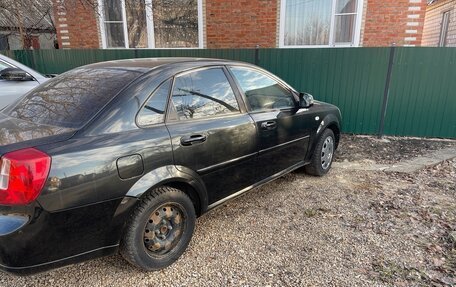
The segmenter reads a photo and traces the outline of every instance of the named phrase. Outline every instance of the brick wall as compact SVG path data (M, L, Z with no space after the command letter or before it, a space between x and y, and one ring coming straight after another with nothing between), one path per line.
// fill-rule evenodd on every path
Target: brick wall
M369 0L367 1L365 26L363 30L363 39L362 46L390 46L393 42L398 46L420 46L424 22L424 16L427 0Z
M441 25L443 18L443 13L450 10L450 17L447 38L447 42L446 46L451 47L456 47L456 0L441 0L429 6L426 11L422 43L422 46L430 46L437 47L440 39Z
M203 36L205 48L254 48L257 44L264 48L273 47L278 47L279 28L278 30L280 0L203 0ZM361 34L361 46L389 46L394 43L399 46L417 46L421 45L424 22L424 18L427 0L359 0L364 2L364 6ZM93 7L82 5L84 1L74 0L53 0L56 6L54 10L57 30L57 39L61 48L101 48L99 25L96 14ZM452 13L452 27L456 24L456 13ZM434 40L430 38L422 41L427 45ZM455 2L456 0L440 0L444 2ZM428 20L432 23L438 20ZM456 28L450 28L456 32ZM65 2L65 6L61 3Z
M57 38L60 48L100 48L99 35L96 14L93 6L87 4L83 5L83 1L73 0L68 1L60 0L54 0L54 16L57 33Z
M223 0L206 0L206 44L207 48L252 48L259 44L262 48L270 47L276 47L277 13L278 0L233 0L229 1Z

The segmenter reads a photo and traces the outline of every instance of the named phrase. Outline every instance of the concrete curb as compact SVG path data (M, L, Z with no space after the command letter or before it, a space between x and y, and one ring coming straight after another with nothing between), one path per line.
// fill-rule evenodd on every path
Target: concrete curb
M430 153L424 156L417 157L394 164L390 165L381 164L377 164L373 162L334 162L332 167L338 168L355 170L372 171L398 172L401 173L413 173L427 167L433 166L438 164L446 160L456 158L456 147L449 148L438 150Z

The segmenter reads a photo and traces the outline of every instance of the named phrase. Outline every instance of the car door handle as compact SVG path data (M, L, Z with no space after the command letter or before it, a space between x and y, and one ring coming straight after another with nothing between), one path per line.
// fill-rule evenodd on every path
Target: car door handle
M207 137L207 136L199 134L193 134L195 135L185 136L180 139L182 145L185 146L189 146L198 143L202 143L206 141Z
M266 130L270 130L275 129L277 125L275 121L266 121L261 124L261 128Z

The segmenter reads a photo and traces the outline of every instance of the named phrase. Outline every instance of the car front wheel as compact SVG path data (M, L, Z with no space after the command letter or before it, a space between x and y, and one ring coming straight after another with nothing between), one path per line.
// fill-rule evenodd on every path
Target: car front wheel
M120 252L125 259L137 267L149 271L162 269L170 265L180 257L187 247L191 239L194 229L196 217L193 204L189 197L179 189L168 187L159 187L146 195L138 204L132 214L128 224L120 246Z
M331 167L334 155L336 145L335 142L335 137L333 131L329 129L325 129L322 134L316 145L314 153L311 159L311 163L305 167L306 173L316 176L323 176L328 172Z

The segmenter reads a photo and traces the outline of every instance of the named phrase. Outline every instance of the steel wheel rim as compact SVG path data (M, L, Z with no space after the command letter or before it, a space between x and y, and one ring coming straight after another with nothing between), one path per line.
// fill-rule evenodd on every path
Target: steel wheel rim
M334 149L334 141L332 137L330 136L329 136L324 140L321 152L321 164L322 168L326 170L330 165L332 160Z
M185 218L181 207L175 204L163 204L152 212L144 229L144 245L147 251L152 255L162 255L171 251L178 243L182 235L185 223Z

